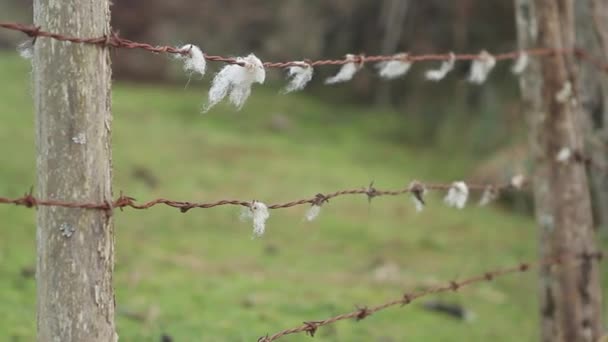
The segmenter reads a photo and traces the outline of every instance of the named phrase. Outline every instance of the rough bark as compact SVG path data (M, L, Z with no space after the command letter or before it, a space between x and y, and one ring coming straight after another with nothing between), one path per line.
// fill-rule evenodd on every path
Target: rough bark
M556 95L569 81L574 87L576 80L573 56L555 55L531 63L519 82L530 129L530 150L535 163L534 184L536 215L540 230L540 253L542 257L578 254L595 250L595 241L587 176L583 165L576 163L560 163L555 158L561 148L582 149L581 119L582 113L575 89L572 97L563 102L557 100ZM584 259L574 267L542 267L540 273L540 294L541 332L542 341L562 342L597 341L601 332L600 306L599 265L595 261ZM574 16L572 0L516 0L517 24L520 48L540 47L569 48L574 45Z
M111 200L111 149L110 145L111 103L110 87L111 75L109 52L104 47L60 42L45 38L38 38L35 43L33 80L35 97L37 141L37 194L39 198L102 203ZM97 210L39 207L37 221L37 341L117 341L114 320L115 305L112 278L114 259L113 223L110 213ZM78 37L96 37L109 33L110 12L108 0L87 1L69 0L58 1L36 0L34 4L34 23L46 30Z
M596 67L588 63L581 63L578 84L581 104L584 111L585 143L587 153L598 165L608 165L608 80L603 73L598 72ZM579 0L575 2L576 18L576 30L577 46L583 48L599 60L608 63L608 3L604 0ZM596 224L604 233L608 235L608 172L590 167L589 171L591 184L594 213Z

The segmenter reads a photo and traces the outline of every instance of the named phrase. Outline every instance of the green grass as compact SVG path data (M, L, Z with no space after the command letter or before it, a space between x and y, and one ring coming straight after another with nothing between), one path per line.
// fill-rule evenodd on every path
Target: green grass
M530 218L514 215L505 209L469 207L462 211L445 208L438 197L430 197L427 210L417 215L409 198L377 198L369 206L365 197L345 197L332 200L314 223L303 222L304 206L272 212L264 238L252 240L250 224L239 221L237 208L195 209L183 215L174 209L158 207L145 211L126 210L115 214L117 255L115 281L120 341L158 341L164 332L178 341L255 341L259 336L354 309L354 305L371 305L400 296L401 292L536 258L536 231ZM223 105L204 115L200 113L206 90L195 86L206 82L193 82L189 88L117 83L114 88L113 157L115 194L121 190L143 201L155 197L199 201L232 198L278 202L345 188L364 186L374 179L378 188L400 188L412 180L447 181L465 177L471 166L472 157L453 153L446 157L432 148L408 147L392 138L411 129L410 124L394 113L343 105L332 105L301 94L280 96L270 87L258 85L241 113ZM423 310L418 301L405 308L388 309L359 323L348 321L318 330L318 341L535 341L538 335L536 278L533 272L469 287L456 294L440 295L443 300L461 303L478 317L469 324ZM35 266L35 211L0 205L0 318L0 340L29 341L35 338L35 282L21 273ZM35 182L35 151L29 65L12 55L0 55L0 152L3 161L0 170L0 196L19 196ZM291 128L280 133L269 128L274 114L288 117ZM157 186L151 186L135 175L137 170L154 178ZM310 337L292 334L283 341L308 341ZM387 280L377 275L381 269L392 269Z

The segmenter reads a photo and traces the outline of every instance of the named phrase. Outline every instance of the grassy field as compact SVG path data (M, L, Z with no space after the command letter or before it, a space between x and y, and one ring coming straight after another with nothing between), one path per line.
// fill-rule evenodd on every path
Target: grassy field
M462 211L446 208L438 196L430 196L427 210L417 215L409 197L377 198L369 205L365 197L341 197L325 206L316 222L304 222L304 206L272 212L264 238L252 239L250 223L240 222L238 208L194 209L185 214L162 206L146 211L127 210L115 213L117 257L115 282L120 341L159 341L164 333L175 341L253 341L265 334L353 309L355 305L371 305L399 296L402 292L536 258L536 234L532 220L497 207L482 208L472 205ZM402 188L412 180L449 181L466 177L472 157L451 153L448 158L433 149L411 148L389 138L409 129L408 122L398 119L397 114L329 104L302 94L280 97L272 87L258 86L242 112L221 106L206 115L199 114L206 92L194 82L188 88L119 84L114 87L113 153L114 157L114 189L143 200L155 197L199 201L229 198L278 202L345 188L365 186L373 179L378 188ZM360 322L343 322L318 330L317 341L536 341L538 334L537 323L536 278L533 272L470 287L456 294L439 295L438 299L460 304L475 313L475 320L467 323L423 309L425 299L404 308L389 309ZM35 336L35 282L30 273L35 266L35 211L0 205L0 341L32 341ZM11 55L0 55L0 156L0 196L20 196L35 182L35 152L29 64ZM308 341L310 337L292 334L283 341ZM278 117L288 120L276 130Z

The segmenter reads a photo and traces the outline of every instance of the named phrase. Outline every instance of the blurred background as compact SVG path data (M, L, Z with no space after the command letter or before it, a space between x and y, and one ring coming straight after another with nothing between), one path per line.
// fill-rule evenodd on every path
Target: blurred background
M230 198L274 203L347 188L367 186L372 180L378 189L406 187L411 181L448 182L459 180L501 182L529 171L525 122L521 112L516 78L509 73L510 62L499 63L483 86L465 83L469 63L461 63L442 83L424 82L422 73L437 63L416 63L406 77L392 82L380 80L370 64L350 82L330 87L322 84L324 78L338 71L332 66L317 68L312 82L302 93L279 95L285 76L280 70L268 71L265 85L257 85L241 112L225 104L201 114L211 76L223 66L212 62L205 78L188 80L179 63L168 57L130 50L112 51L114 75L113 114L114 193L123 192L140 200L161 197L194 202ZM478 208L476 193L464 211L444 207L440 195L430 195L426 210L418 214L408 197L378 198L369 203L365 197L339 198L324 206L318 220L305 223L303 207L271 212L265 237L252 240L249 222L240 222L235 207L190 211L186 214L166 208L115 213L117 257L115 279L119 334L124 341L254 341L261 335L354 309L354 305L371 305L415 289L536 258L537 245L530 194L506 194L491 207ZM476 53L483 49L499 53L517 49L512 1L457 0L453 1L360 0L148 1L117 0L112 7L112 26L123 38L160 45L196 44L211 55L241 56L253 52L264 61L340 58L346 53L387 54L403 51L414 53ZM342 322L319 330L317 339L325 341L532 341L538 339L537 278L533 273L504 278L374 315L361 323ZM35 183L35 147L29 61L20 59L15 49L25 36L0 29L0 140L0 196L20 196ZM35 215L32 210L2 206L0 210L0 326L0 340L30 341L35 339ZM0 20L31 23L32 6L30 1L6 0L0 2ZM310 337L293 335L283 341L307 341Z

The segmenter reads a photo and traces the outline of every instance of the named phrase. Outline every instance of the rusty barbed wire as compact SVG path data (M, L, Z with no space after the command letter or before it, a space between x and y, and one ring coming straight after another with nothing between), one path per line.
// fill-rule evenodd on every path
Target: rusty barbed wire
M163 198L159 198L138 204L135 198L121 194L115 201L102 203L93 203L69 201L50 199L37 199L31 190L20 198L12 198L0 197L0 204L12 204L29 208L41 206L49 206L71 208L106 210L129 208L143 210L159 205L164 205L178 209L183 213L195 208L210 208L227 205L250 207L253 201L235 200L220 200L212 202L200 202L178 201ZM366 187L342 190L325 194L319 193L312 197L304 198L287 202L268 205L268 209L281 209L304 205L316 205L320 206L332 199L348 195L365 195L370 199L382 196L396 196L408 193L417 193L422 189L432 191L443 191L448 190L453 186L452 182L448 184L432 183L425 184L418 182L414 182L415 185L395 190L379 190L373 187L373 183ZM479 184L467 183L468 189L472 191L484 191L489 188L498 191L517 191L528 184L525 180L520 185L513 182L497 184Z
M41 37L45 37L61 41L65 41L74 43L89 44L129 49L139 49L154 53L164 53L184 55L189 54L190 49L181 49L174 46L155 45L137 42L122 38L114 30L108 35L91 38L82 38L44 31L38 26L28 24L9 22L0 22L0 27L9 30L19 31L34 39ZM457 60L477 60L481 58L479 54L447 54L402 55L376 55L366 56L362 54L356 55L352 58L315 60L305 59L298 61L274 62L263 62L264 68L285 68L293 66L300 66L305 63L311 66L342 65L353 62L360 64L365 63L383 62L394 60L404 60L410 62L433 61L447 61L453 57ZM508 60L514 60L524 53L530 56L550 56L562 54L573 54L578 58L588 62L604 72L608 72L608 64L594 57L586 50L579 48L560 49L556 48L534 48L496 54L492 54L497 61ZM206 60L232 64L245 65L234 58L204 54Z
M378 312L397 305L404 306L409 304L415 300L433 294L445 292L455 292L464 287L477 283L487 281L491 281L498 277L516 273L523 273L535 267L541 267L564 264L566 257L573 257L578 258L588 261L596 260L601 261L603 257L603 252L582 252L584 253L573 254L564 253L560 256L546 259L535 262L522 262L515 266L488 271L478 275L458 281L454 280L439 286L431 287L415 292L405 293L400 297L372 307L362 306L353 311L335 316L322 320L305 321L303 324L293 328L283 330L272 335L266 335L259 338L256 342L272 342L277 340L284 336L297 333L305 333L313 338L319 327L332 324L342 320L353 319L359 321Z

